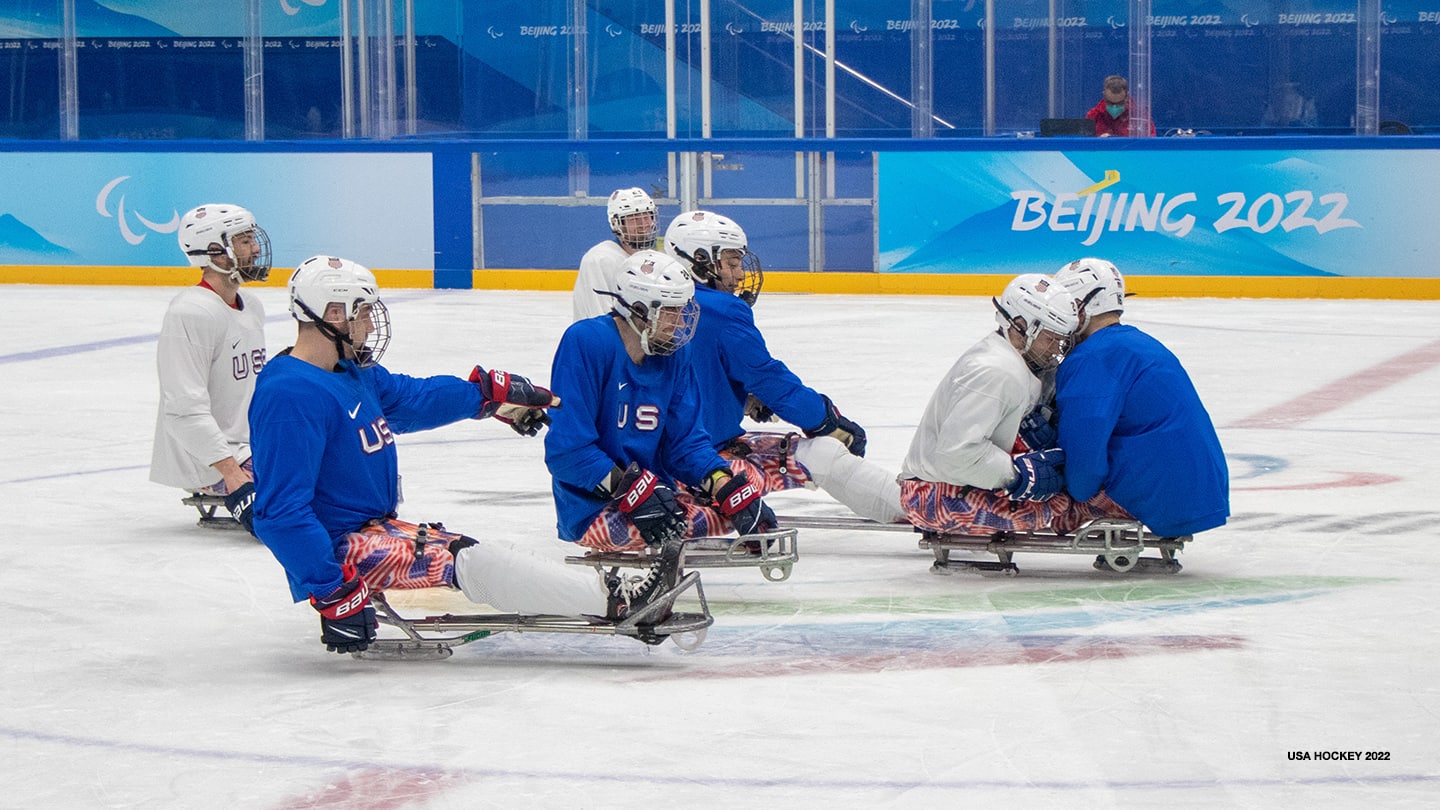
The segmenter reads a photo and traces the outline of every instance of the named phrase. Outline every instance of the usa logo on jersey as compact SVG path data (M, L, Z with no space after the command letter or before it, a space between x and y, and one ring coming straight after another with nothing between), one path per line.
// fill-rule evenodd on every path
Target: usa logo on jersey
M639 405L635 407L634 420L634 425L636 429L643 431L652 431L658 429L660 421L660 408L655 405ZM617 428L624 429L630 420L630 407L627 402L621 406L620 412L617 422Z
M386 445L393 445L396 441L383 415L379 416L373 422L357 431L360 439L362 451L366 454L374 454L382 451Z

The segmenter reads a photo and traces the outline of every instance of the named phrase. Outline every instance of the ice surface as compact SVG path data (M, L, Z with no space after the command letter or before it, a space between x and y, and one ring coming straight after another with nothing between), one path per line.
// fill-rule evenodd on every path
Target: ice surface
M241 534L200 529L179 494L146 480L155 408L154 338L172 288L0 287L0 503L8 530L0 573L0 805L11 807L618 807L1251 806L1434 806L1440 791L1440 647L1435 604L1440 302L1131 300L1127 320L1162 339L1184 361L1220 430L1232 473L1233 521L1196 539L1177 577L1106 578L1079 556L1021 555L1019 578L938 577L907 534L802 530L794 576L776 584L747 569L702 573L717 623L696 653L603 637L506 634L465 647L444 663L365 662L323 652L313 610L290 602L281 570L268 551ZM994 326L988 298L763 295L755 313L774 353L870 431L870 457L897 468L930 392L957 354ZM488 541L530 544L561 555L539 440L524 440L496 423L468 423L400 438L407 519L437 521ZM551 355L571 311L564 293L396 290L386 295L396 332L385 365L410 374L464 373L476 362L548 380ZM281 290L263 289L271 354L292 341ZM772 496L781 514L843 512L820 493ZM1385 761L1291 760L1292 752L1384 752ZM394 599L417 609L447 608L434 593Z

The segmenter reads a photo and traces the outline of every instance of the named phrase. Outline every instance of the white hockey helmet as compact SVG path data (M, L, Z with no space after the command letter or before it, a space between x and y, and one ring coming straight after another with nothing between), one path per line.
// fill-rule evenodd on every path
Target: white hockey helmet
M344 347L348 345L354 349L354 356L360 367L369 367L378 363L389 343L391 333L388 312L378 295L378 286L374 274L367 268L347 259L321 255L309 258L300 264L289 279L288 288L291 314L301 323L313 323L334 342L341 357L345 357ZM338 322L325 320L326 312L338 304L345 319L343 332Z
M763 286L763 270L757 256L749 251L745 232L737 223L721 215L709 211L697 210L682 213L671 221L665 233L665 251L682 262L696 278L709 287L733 293L753 306Z
M1054 280L1065 288L1076 299L1079 312L1086 318L1106 313L1122 313L1126 296L1124 278L1113 262L1098 258L1082 258L1067 263L1056 272Z
M642 350L648 355L671 355L693 337L700 311L694 300L694 281L688 271L676 259L654 250L641 250L628 257L621 266L614 285L615 309L639 336Z
M1041 369L1053 366L1060 361L1071 337L1078 328L1078 319L1075 299L1064 287L1046 275L1036 273L1019 275L1009 282L999 298L992 301L997 310L997 321L1003 334L1012 328L1020 331L1025 340L1020 351L1032 368ZM1037 339L1045 332L1051 333L1054 340L1037 347Z
M177 232L179 245L192 266L228 274L232 281L238 284L244 281L263 281L267 279L271 268L270 242L264 230L258 226L252 213L243 207L229 204L205 204L192 209L182 216ZM230 268L222 268L214 264L215 259L222 256L228 259ZM237 257L236 245L238 241L242 257Z
M658 230L655 202L645 191L637 187L613 190L607 204L607 217L612 231L621 245L630 250L653 248Z

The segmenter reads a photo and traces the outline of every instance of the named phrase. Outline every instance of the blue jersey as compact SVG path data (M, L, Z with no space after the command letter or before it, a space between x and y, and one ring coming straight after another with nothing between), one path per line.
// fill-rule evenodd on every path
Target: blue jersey
M258 377L249 412L256 490L254 528L285 569L294 600L330 594L344 582L336 552L339 540L371 520L393 514L398 502L396 434L433 428L478 415L484 401L478 386L456 377L415 378L388 372L384 367L359 368L352 360L339 364L337 371L328 371L287 355L272 359Z
M752 394L781 418L803 429L811 429L820 425L826 417L826 409L821 395L807 386L782 362L772 357L755 322L750 306L732 294L697 285L695 299L701 310L701 316L691 343L693 364L703 400L704 425L716 446L721 447L744 432L741 426L747 394Z
M1101 328L1078 345L1059 366L1056 384L1060 447L1066 451L1065 487L1076 500L1088 500L1103 489L1108 496L1161 536L1184 536L1225 524L1229 512L1227 465L1215 429L1191 381L1176 357L1161 343L1132 326L1117 324Z
M552 422L545 436L546 463L551 475L560 539L576 542L609 501L592 493L614 468L635 462L672 485L677 481L699 484L711 470L729 468L714 449L702 424L688 344L670 356L647 356L639 366L630 359L612 316L604 315L571 324L562 337L551 370L551 390L562 399L562 406L551 411Z

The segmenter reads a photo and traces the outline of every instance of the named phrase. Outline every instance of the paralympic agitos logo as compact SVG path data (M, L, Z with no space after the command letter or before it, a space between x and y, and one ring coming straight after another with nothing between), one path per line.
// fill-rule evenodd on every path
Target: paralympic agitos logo
M114 213L110 209L110 198L118 187L131 176L125 175L110 180L98 193L95 202L96 211L104 217L116 219L122 236L128 244L135 246L141 244L150 232L169 234L175 233L178 229L180 218L179 212L173 209L169 220L164 222L152 221L136 211L127 211L124 193L117 194ZM131 216L141 226L139 230L133 229L130 222Z
M1038 190L1016 190L1009 195L1016 202L1010 230L1020 232L1047 228L1053 232L1089 232L1081 244L1094 245L1105 232L1162 231L1183 238L1198 224L1201 204L1195 192L1172 193L1114 192L1104 190L1120 181L1120 171L1107 169L1103 181L1077 192L1052 195ZM1218 234L1237 228L1264 235L1279 227L1286 233L1309 227L1321 235L1337 229L1362 227L1359 222L1342 216L1350 201L1344 192L1321 193L1299 189L1283 192L1266 192L1252 197L1241 190L1217 194L1215 202L1223 210L1208 223Z

